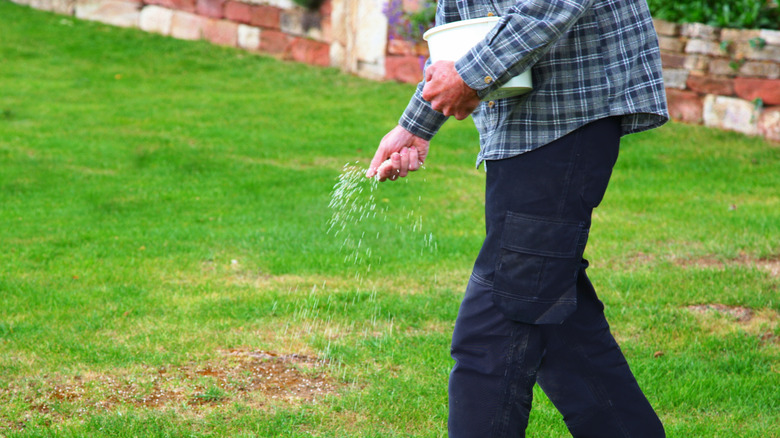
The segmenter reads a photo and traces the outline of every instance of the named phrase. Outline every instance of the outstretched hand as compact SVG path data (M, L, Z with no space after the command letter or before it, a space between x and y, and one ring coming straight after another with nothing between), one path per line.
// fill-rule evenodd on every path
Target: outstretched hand
M458 120L462 120L468 117L477 107L480 101L476 91L471 88L466 84L458 73L452 61L438 61L426 68L425 77L425 83L422 93L422 98L431 103L431 107L435 110L442 113L446 116L453 116Z
M379 145L366 174L367 177L377 177L379 181L392 180L407 176L409 172L418 170L427 156L430 142L412 134L401 126L397 126L384 136Z

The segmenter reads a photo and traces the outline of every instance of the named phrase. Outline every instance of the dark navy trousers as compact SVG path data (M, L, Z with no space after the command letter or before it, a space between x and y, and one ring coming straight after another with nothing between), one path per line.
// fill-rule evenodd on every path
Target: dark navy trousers
M639 387L609 328L603 312L603 306L586 274L587 261L582 258L588 235L592 211L602 199L618 155L620 135L620 118L607 118L587 125L539 149L512 158L487 162L486 200L486 238L476 262L456 321L452 343L452 357L456 360L449 381L449 437L454 438L499 438L524 436L531 407L533 386L537 382L562 415L573 437L639 437L656 438L665 436L662 424Z

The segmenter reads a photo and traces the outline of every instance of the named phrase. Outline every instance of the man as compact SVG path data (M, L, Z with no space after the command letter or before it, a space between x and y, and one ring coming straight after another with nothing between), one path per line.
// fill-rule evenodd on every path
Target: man
M457 62L427 62L424 77L397 126L382 139L366 176L394 180L418 169L428 154L430 140L449 115L461 120L472 114L481 137L477 166L486 162L486 238L475 263L455 325L451 353L456 362L450 376L449 437L522 437L528 422L533 386L537 382L562 414L573 437L664 437L664 428L639 387L610 331L600 302L586 274L587 261L582 258L594 208L601 202L617 158L620 136L660 126L668 120L657 39L645 0L438 0L436 25L493 15L501 17L494 30ZM535 90L522 96L484 102L480 99L530 67ZM391 165L379 166L389 158Z

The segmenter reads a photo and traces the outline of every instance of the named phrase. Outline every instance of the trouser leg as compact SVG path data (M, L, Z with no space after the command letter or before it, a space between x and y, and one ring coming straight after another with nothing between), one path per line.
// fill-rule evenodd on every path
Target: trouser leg
M603 313L603 306L597 297L583 267L578 277L578 308L562 325L544 326L542 334L545 352L538 374L538 384L561 413L572 435L577 438L629 438L659 438L665 436L663 426L641 390L609 328Z
M556 274L567 271L584 246L592 209L601 201L617 155L620 127L617 119L606 119L587 126L540 149L519 157L489 163L486 193L486 238L476 263L457 319L453 336L452 355L456 362L450 377L450 438L477 437L495 438L523 436L531 405L532 390L538 371L543 373L544 388L548 389L576 436L664 436L630 434L648 424L648 430L659 430L660 424L652 421L654 416L610 334L599 303L577 257L569 274L561 276L561 293L557 294ZM568 375L568 367L584 357L590 360L587 370ZM562 319L564 324L537 324L546 318ZM610 410L602 407L619 401L627 407ZM541 286L543 292L528 295L526 289ZM612 415L612 421L596 421L599 415ZM523 302L532 302L533 311L525 311ZM553 301L548 312L544 313L544 303ZM624 426L638 420L637 426Z
M450 438L484 438L517 437L522 435L527 426L536 374L542 355L539 326L517 323L507 319L492 302L489 285L475 273L470 280L457 319L453 336L452 353L456 363L450 375L449 395L450 411L448 426Z

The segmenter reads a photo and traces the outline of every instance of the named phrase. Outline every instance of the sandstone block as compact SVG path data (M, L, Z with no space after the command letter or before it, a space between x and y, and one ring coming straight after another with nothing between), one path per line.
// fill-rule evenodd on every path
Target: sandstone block
M662 50L661 55L662 65L664 68L675 69L684 68L685 62L686 57L691 55L686 55L675 53L663 52Z
M759 118L758 127L759 134L772 141L780 142L780 107L774 107L770 108L765 108Z
M754 103L737 98L711 95L707 95L704 100L704 108L703 117L705 125L718 128L740 132L749 135L755 135L759 134L757 122L760 115L760 111Z
M249 4L238 1L227 1L224 6L224 18L235 22L247 24L251 22L251 7Z
M733 29L725 28L721 30L720 39L722 41L726 41L734 43L739 42L745 42L757 37L759 37L760 33L759 30L753 30Z
M125 27L138 27L140 16L140 4L133 2L110 0L97 2L80 2L76 4L75 10L75 14L77 18L88 20L97 21L116 26Z
M204 16L214 18L223 18L224 14L223 8L226 0L196 0L196 14Z
M250 24L262 28L278 30L282 27L280 25L281 15L281 9L275 7L264 5L256 5L251 8Z
M388 41L387 49L387 53L393 55L409 56L414 54L414 43L412 42L396 38L393 38Z
M707 71L709 67L710 57L703 55L686 55L683 64L683 68L690 71L695 72L699 72L703 73Z
M686 83L689 90L702 94L713 94L723 96L731 96L735 94L735 90L734 79L725 77L721 77L698 75L689 75Z
M748 101L753 101L760 98L764 105L780 105L780 79L771 79L749 78L739 77L735 79L734 85L737 96Z
M263 29L261 33L260 48L263 51L276 54L283 54L287 52L290 43L291 37L280 31L267 29Z
M780 46L772 45L765 45L763 48L755 47L749 43L737 43L735 46L735 51L734 55L737 59L758 60L780 62Z
M703 107L703 99L695 92L672 89L666 89L669 114L672 119L682 121L687 123L700 124L702 121Z
M225 20L206 19L203 29L203 37L214 44L229 46L236 46L238 41L238 24Z
M723 76L736 76L739 69L739 64L733 64L733 61L726 59L712 59L709 63L709 73L714 75Z
M325 43L305 38L295 38L291 43L289 49L289 54L293 60L313 65L326 66L330 66L330 46Z
M146 5L147 4L160 6L169 9L178 10L195 13L196 9L195 0L145 0Z
M337 42L330 43L330 50L329 54L332 68L333 67L345 68L347 63L346 49L341 43Z
M676 37L665 36L660 34L658 37L660 50L663 50L673 52L683 52L686 44L684 40Z
M259 50L260 48L261 28L250 26L242 24L238 24L238 46L247 50Z
M717 39L720 33L720 29L719 28L699 23L685 23L681 25L681 35L691 38L707 40L713 40Z
M207 19L198 15L192 13L181 11L174 11L172 18L170 35L175 38L189 40L197 40L201 38L203 34L203 29Z
M689 39L685 46L685 53L690 53L703 54L713 56L721 56L725 54L721 47L719 42L710 40L698 39Z
M258 5L266 5L276 7L282 9L290 9L298 7L292 0L244 0L248 3Z
M667 88L685 89L687 80L689 75L689 71L682 69L663 69L663 76L666 89Z
M150 5L143 8L140 13L139 20L139 28L145 31L157 33L164 35L170 35L173 15L173 10L154 5Z
M766 44L771 45L780 46L780 30L760 29L758 37L766 42Z
M753 77L757 77L769 79L776 79L780 78L780 63L761 61L747 61L740 67L739 72L740 76Z
M653 23L656 31L658 35L662 35L666 36L675 37L680 35L680 26L679 24L666 21L658 19L653 19Z
M423 61L419 56L409 55L404 55L400 56L389 56L385 58L385 76L386 78L408 83L415 84L421 81L423 77Z

